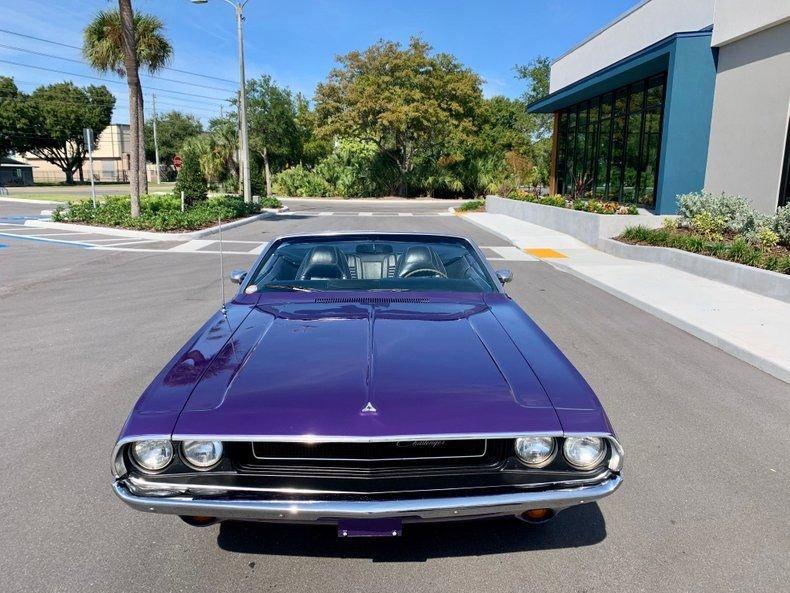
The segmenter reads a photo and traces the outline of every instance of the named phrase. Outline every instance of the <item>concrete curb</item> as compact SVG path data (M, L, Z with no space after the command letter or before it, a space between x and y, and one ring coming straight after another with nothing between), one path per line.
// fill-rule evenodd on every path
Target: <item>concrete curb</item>
M618 236L628 227L640 225L649 228L661 228L664 218L676 218L672 216L646 214L628 215L604 215L510 199L486 195L486 212L506 215L569 235L596 248L600 239Z
M25 203L32 204L55 205L65 205L66 202L47 200L26 199L22 198L0 197L0 202L4 202Z
M216 233L219 229L218 225L195 231L184 233L173 233L148 231L67 223L37 220L26 220L24 226L40 228L50 228L83 232L93 232L97 234L146 239L157 241L181 241L201 238ZM260 220L269 218L283 209L274 209L256 215L222 224L223 231L242 226Z
M760 356L729 341L709 332L702 327L683 320L670 313L639 299L633 297L598 280L591 276L566 266L551 264L556 269L566 272L668 323L761 370L785 382L790 384L790 368L781 365L770 359Z
M600 250L617 257L664 265L765 296L790 303L790 275L779 273L672 248L629 244L612 239L601 239L598 246Z

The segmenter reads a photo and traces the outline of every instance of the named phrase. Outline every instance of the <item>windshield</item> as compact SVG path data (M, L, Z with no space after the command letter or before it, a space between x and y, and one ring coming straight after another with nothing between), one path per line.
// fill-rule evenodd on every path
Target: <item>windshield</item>
M285 240L260 264L246 292L285 291L356 290L441 291L490 292L495 291L495 284L475 252L465 240L449 238L421 238L355 237L345 238L324 238Z

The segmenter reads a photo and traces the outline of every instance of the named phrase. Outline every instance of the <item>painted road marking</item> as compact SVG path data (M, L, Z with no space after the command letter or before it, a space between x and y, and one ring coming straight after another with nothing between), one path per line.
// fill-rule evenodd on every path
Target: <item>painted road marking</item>
M359 212L358 215L361 216L372 216L375 214L372 212Z
M212 244L216 242L215 240L208 240L194 239L184 243L168 249L168 251L183 252L197 251Z
M537 261L538 258L527 254L515 247L511 246L493 246L487 248L498 254L503 260L526 261Z
M131 240L118 242L105 245L102 247L118 247L131 245L138 244L149 244L155 241L147 240L135 239L137 240Z
M409 212L404 212L406 213L398 213L398 216L413 216L413 213Z
M250 254L259 255L265 248L265 247L269 244L265 242L260 244L259 245L248 252Z
M80 247L94 247L91 243L53 239L49 239L42 237L14 234L16 233L10 233L0 232L0 236L4 236L18 239L42 242L68 245Z
M527 248L523 250L529 254L542 259L553 259L568 258L564 254L553 249L545 248Z
M323 211L325 212L322 212L318 213L318 216L331 216L335 213L333 212Z

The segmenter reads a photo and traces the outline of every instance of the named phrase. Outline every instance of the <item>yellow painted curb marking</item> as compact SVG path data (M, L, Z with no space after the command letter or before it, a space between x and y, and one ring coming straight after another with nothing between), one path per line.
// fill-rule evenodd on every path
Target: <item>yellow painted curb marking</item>
M567 258L567 256L555 250L547 248L528 248L523 251L536 257L545 259L556 258L556 259L563 258Z

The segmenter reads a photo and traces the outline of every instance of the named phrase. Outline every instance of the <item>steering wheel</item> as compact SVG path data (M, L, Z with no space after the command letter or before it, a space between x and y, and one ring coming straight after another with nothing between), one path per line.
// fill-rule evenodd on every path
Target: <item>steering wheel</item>
M447 275L438 270L431 268L418 268L408 272L401 277L406 278L417 277L436 278L447 278Z

